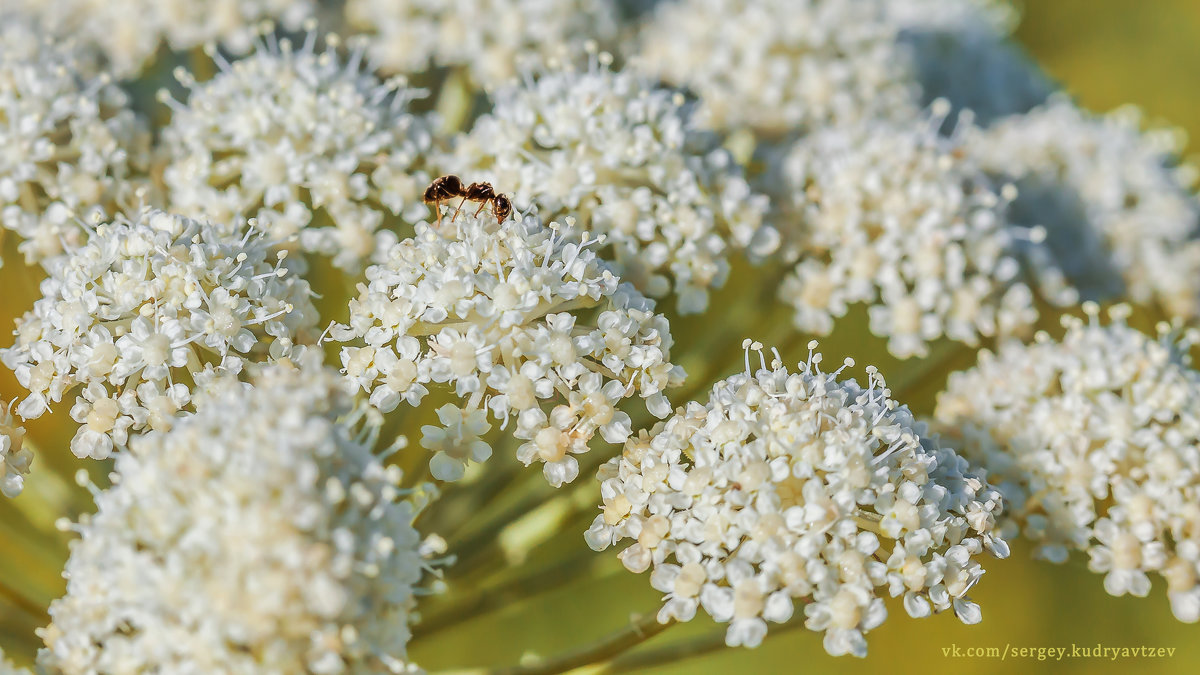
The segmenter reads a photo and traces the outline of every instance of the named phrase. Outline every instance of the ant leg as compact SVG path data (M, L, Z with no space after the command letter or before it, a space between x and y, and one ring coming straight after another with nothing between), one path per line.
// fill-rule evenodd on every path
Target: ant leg
M440 227L443 215L443 212L441 208L441 200L434 200L434 206L437 216L436 224L435 225L435 229L440 229Z
M462 200L458 206L452 218L452 222L456 219L460 211L462 206L465 202L468 199L464 196Z
M490 200L483 200L474 215L475 216L477 217L487 205L489 201Z

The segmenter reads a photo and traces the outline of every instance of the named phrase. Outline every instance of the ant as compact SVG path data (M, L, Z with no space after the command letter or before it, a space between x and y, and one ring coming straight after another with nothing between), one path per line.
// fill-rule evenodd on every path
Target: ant
M452 221L456 218L462 206L467 200L481 204L474 215L478 215L488 203L492 202L492 212L499 224L504 222L512 212L511 200L505 195L496 193L490 183L474 182L464 188L461 179L455 175L445 175L435 179L424 192L424 203L433 205L437 212L437 226L440 226L442 217L441 202L457 197L463 198L453 216Z

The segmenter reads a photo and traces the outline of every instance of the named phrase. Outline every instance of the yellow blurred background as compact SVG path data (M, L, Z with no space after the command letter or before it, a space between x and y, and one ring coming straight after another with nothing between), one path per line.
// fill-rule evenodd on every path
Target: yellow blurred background
M1112 597L1103 592L1101 576L1088 572L1082 555L1059 567L1029 560L1027 548L1017 542L1011 560L984 562L988 572L971 595L983 607L983 623L964 627L950 614L919 620L908 619L898 603L889 603L889 619L868 637L870 656L864 660L827 657L818 634L798 629L769 639L759 650L722 650L645 672L678 673L921 673L938 672L1003 673L1177 673L1200 672L1200 628L1173 619L1159 578L1149 598ZM1127 102L1139 104L1153 121L1180 126L1200 137L1200 0L1028 0L1018 36L1044 68L1086 106L1101 112ZM649 588L647 575L634 576L620 568L612 552L593 557L587 582L507 603L505 609L452 628L418 638L412 646L414 660L430 669L516 663L525 652L549 655L622 627L632 611L654 609L659 595ZM0 500L0 571L12 581L50 596L62 591L54 561L65 550L64 537L46 536L44 551L17 550L6 542L24 539L32 529L44 531L58 514L41 510L35 505L67 498L66 485L53 483L47 470L45 481L31 480L31 488L47 492L46 499ZM1174 657L1110 661L1090 659L1045 660L951 657L944 652L971 647L1020 648L1065 647L1069 654L1072 647L1174 647ZM32 303L37 284L19 264L10 239L3 248L10 263L0 270L0 326L7 326ZM41 445L35 468L73 463L66 449L70 435L42 420L31 425L30 433ZM0 595L0 648L28 644L28 638L13 632L30 624L30 614ZM702 617L647 644L650 649L693 636L706 636L720 630ZM844 343L832 338L824 342L827 363L839 362L844 353L881 353L883 344ZM0 400L9 400L20 393L8 369L0 368ZM584 555L582 528L552 548ZM912 406L925 413L933 399L926 394ZM892 382L896 372L879 363ZM784 354L791 361L802 354Z

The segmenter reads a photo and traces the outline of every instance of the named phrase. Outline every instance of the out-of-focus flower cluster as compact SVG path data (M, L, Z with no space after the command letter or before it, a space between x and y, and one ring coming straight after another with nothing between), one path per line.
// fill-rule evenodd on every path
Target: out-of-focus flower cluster
M136 76L152 61L163 44L176 51L185 51L214 42L237 53L249 51L263 21L277 21L290 30L296 30L315 10L317 0L17 0L24 10L41 20L46 30L59 39L71 40L101 53L109 69L120 78Z
M727 644L756 646L767 633L766 621L785 622L793 616L795 600L805 601L806 627L822 633L828 653L866 655L865 633L879 625L888 614L880 595L902 596L909 616L920 617L951 608L963 623L978 623L981 610L965 595L984 572L974 557L984 550L1003 558L1008 547L993 531L1001 503L999 493L969 471L965 461L927 436L925 427L894 401L875 369L869 367L867 387L820 370L820 355L812 355L792 373L778 359L750 374L748 350L746 372L715 383L707 403L690 402L667 421L627 442L622 454L601 468L603 508L587 533L589 544L598 550L630 538L620 557L627 569L640 573L652 567L651 585L667 595L658 620L690 620L700 606L718 622L729 622Z
M317 51L312 31L297 52L289 42L264 44L251 55L230 64L220 59L221 71L212 79L199 84L185 71L177 76L191 92L184 103L168 99L173 117L163 132L163 147L169 160L163 172L170 209L186 215L220 221L241 216L254 216L262 229L278 242L294 241L303 250L332 256L335 265L353 271L397 239L385 226L410 225L428 212L418 197L429 179L422 162L432 140L424 118L405 112L408 101L422 94L407 87L403 78L384 82L362 68L361 44L345 61L333 50Z
M1009 500L1003 523L1011 538L1019 531L1034 543L1037 556L1063 563L1072 549L1088 552L1091 570L1105 575L1104 587L1110 594L1146 596L1152 588L1147 572L1164 576L1173 612L1183 622L1200 622L1200 373L1191 368L1187 351L1197 338L1164 333L1156 340L1125 324L1121 307L1108 325L1071 319L1062 341L1053 341L1043 334L1034 345L1006 344L995 354L983 352L976 368L953 375L937 406L936 420L960 441L964 456L984 469Z
M1059 264L1087 298L1098 300L1124 297L1142 304L1157 304L1171 316L1190 319L1200 315L1200 289L1195 282L1200 275L1200 207L1192 190L1197 170L1189 165L1180 165L1175 157L1182 148L1180 133L1166 128L1140 133L1140 114L1130 107L1105 116L1095 116L1080 109L1064 98L1058 97L1027 114L1003 119L968 143L985 171L1015 181L1020 194L1010 210L1014 221L1045 228Z
M379 418L357 412L343 377L303 358L300 366L278 365L263 369L251 387L225 378L204 396L196 413L169 430L138 436L115 462L114 487L97 495L97 513L82 520L66 566L67 594L50 606L51 624L40 632L46 644L38 663L55 673L134 672L230 672L382 673L407 671L406 648L418 584L429 567L426 546L412 524L425 498L399 490L400 471L373 453L370 442L378 433Z
M516 77L522 68L543 59L568 58L582 54L585 43L598 40L606 44L614 41L618 30L617 3L605 0L379 0L347 0L345 12L349 30L369 36L369 54L386 72L415 73L439 67L463 68L474 82L487 88L499 86Z
M515 417L515 436L525 441L516 454L523 463L541 462L548 482L556 486L576 479L579 464L573 455L583 453L597 431L609 443L623 443L632 431L629 415L617 407L621 400L638 393L650 411L662 417L671 410L662 390L681 381L684 372L669 361L672 338L665 318L653 312L653 303L619 280L589 247L599 243L585 233L578 244L569 240L555 222L547 228L534 216L498 223L489 213L445 223L442 230L418 224L416 237L403 241L389 252L387 262L367 268L367 283L350 305L348 323L331 327L333 340L352 343L340 352L345 373L369 393L372 404L387 412L404 400L416 406L433 383L449 386L466 406L439 410L443 428L427 428L421 444L436 453L430 465L435 478L457 481L469 460L482 461L492 453L477 437L489 428L483 406L506 425Z
M827 334L853 303L868 304L871 332L889 339L889 351L901 357L927 354L927 343L943 336L974 346L981 338L1027 330L1037 318L1029 282L1060 304L1075 300L1073 290L1066 287L1048 252L1040 249L1031 234L1011 227L1006 219L1007 205L1015 197L1011 185L996 189L962 147L957 136L947 138L938 133L948 105L940 100L931 118L919 124L872 121L825 127L797 142L785 162L784 171L800 230L793 245L799 260L780 288L780 298L796 307L795 326L810 333Z
M828 123L878 115L889 115L913 105L915 85L897 41L899 24L888 20L884 0L767 0L747 4L736 0L689 0L660 3L650 21L640 31L640 49L633 59L634 66L673 85L689 88L699 96L703 121L717 128L749 128L768 137L816 128Z
M23 238L18 247L27 262L47 261L64 253L64 249L81 245L87 236L78 223L99 211L111 214L119 207L137 201L138 186L144 184L150 137L144 122L128 109L127 95L105 74L96 73L92 53L69 42L55 42L41 36L39 25L25 17L5 14L0 22L0 110L4 110L0 138L0 226Z

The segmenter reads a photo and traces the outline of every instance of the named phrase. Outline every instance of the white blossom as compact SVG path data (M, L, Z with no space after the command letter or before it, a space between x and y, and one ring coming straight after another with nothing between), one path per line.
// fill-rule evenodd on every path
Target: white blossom
M135 77L153 60L160 45L164 43L173 50L184 51L210 43L216 43L236 53L244 53L250 49L263 21L276 21L289 30L296 30L315 11L315 0L16 0L25 5L25 10L41 19L55 36L72 40L97 50L103 55L109 67L120 77Z
M330 255L337 266L356 271L378 250L385 250L397 237L386 229L414 222L428 213L420 198L429 178L422 165L432 139L425 118L405 112L408 102L424 93L408 87L402 78L381 81L364 68L361 43L343 60L333 48L318 51L316 34L311 31L299 49L269 37L248 57L229 63L218 57L219 74L199 84L185 71L176 74L189 93L185 103L163 96L172 109L171 123L163 130L163 145L169 160L163 174L170 208L187 216L224 220L240 215L253 216L275 240L297 239L301 250Z
M963 148L960 132L948 137L938 133L948 107L942 100L923 121L899 123L877 120L825 127L796 142L785 162L784 173L791 199L791 222L781 226L799 258L780 288L780 298L794 306L797 329L826 335L854 303L868 306L871 332L889 339L888 350L901 358L928 353L928 343L943 336L973 346L983 337L1026 331L1038 316L1030 283L1048 299L1061 305L1075 300L1075 292L1065 284L1050 255L1037 242L1040 231L1011 227L1006 212L1012 187L996 189Z
M97 227L85 245L68 253L41 286L42 296L17 323L14 346L0 350L0 359L29 392L16 409L25 420L42 416L51 405L78 391L70 414L81 425L72 442L72 451L79 457L103 458L127 442L130 433L146 428L167 429L175 413L188 408L192 392L217 370L237 373L245 362L287 355L293 345L312 341L316 316L308 284L283 266L283 255L270 255L268 240L252 226L222 227L146 209L131 220L123 217Z
M42 26L19 15L4 14L0 26L0 110L4 110L0 136L0 227L14 231L24 240L18 245L27 262L41 262L62 254L65 246L78 246L87 236L77 221L99 210L111 213L135 200L135 174L146 166L149 138L144 122L128 109L128 97L103 74L96 74L92 54L69 43L41 37Z
M12 414L14 401L7 406L0 405L0 468L4 469L0 477L0 494L12 498L20 494L24 486L24 478L29 472L33 457L31 449L23 447L25 430L16 420Z
M452 390L464 402L461 410L440 409L444 430L425 429L422 444L437 453L431 466L442 480L457 480L468 461L482 461L491 453L478 439L490 426L478 411L485 406L504 428L515 419L514 437L525 441L516 454L525 465L540 461L547 480L557 487L578 475L578 455L597 432L607 443L622 443L631 432L631 418L617 405L637 393L651 412L665 413L664 388L682 382L683 370L670 362L671 335L666 319L653 311L653 303L619 279L590 249L598 242L586 234L573 243L555 222L548 227L530 215L499 223L489 214L467 214L452 221L447 215L440 230L421 222L414 237L394 246L383 263L369 267L358 298L350 302L348 323L331 326L330 337L343 344L341 359L345 375L369 393L371 403L388 413L403 401L416 405L433 385Z
M614 261L622 278L654 298L673 293L681 313L703 311L708 305L708 290L722 286L729 272L729 249L743 249L757 259L772 252L779 241L774 229L763 223L768 198L751 193L738 164L713 135L698 131L692 121L692 107L678 91L651 85L645 78L630 72L614 72L596 62L609 60L601 53L586 70L562 69L548 71L494 92L495 108L477 121L470 133L458 139L455 155L440 162L510 193L519 209L536 204L542 217L550 220L574 214L582 228L607 235L605 256Z
M226 381L203 399L196 414L180 421L172 430L141 435L116 459L112 488L96 494L97 512L80 520L66 567L67 593L50 606L51 624L38 632L47 646L39 653L39 664L62 675L103 672L342 673L407 672L406 651L419 583L431 564L422 557L422 540L412 523L428 497L398 488L401 471L385 464L370 445L379 432L379 415L362 417L342 378L306 359L302 368L278 365L265 368L252 386Z
M820 370L820 355L812 355L792 373L777 358L768 369L759 344L747 342L746 371L714 384L708 402L689 402L666 421L628 441L621 455L600 468L602 508L585 537L597 551L630 539L618 557L635 574L652 568L650 584L667 595L657 619L689 621L700 607L717 622L728 623L726 643L756 647L767 631L766 622L782 623L793 617L795 600L805 601L806 627L823 634L828 653L866 655L865 635L887 617L882 595L903 596L906 611L915 618L951 608L966 624L979 621L978 607L965 595L984 572L974 557L985 549L998 557L1007 556L1007 546L992 530L1002 503L998 493L967 470L966 462L928 436L906 407L897 405L874 368L868 368L868 387ZM761 367L751 375L749 350L758 350Z
M1009 507L1001 525L1011 537L1019 531L1034 543L1036 556L1061 564L1072 550L1089 554L1091 570L1105 575L1104 587L1110 594L1145 596L1150 590L1149 572L1164 576L1173 611L1182 622L1200 622L1200 374L1192 368L1186 352L1194 340L1164 332L1155 340L1124 323L1128 307L1118 306L1107 326L1096 320L1096 308L1090 305L1091 320L1066 319L1066 335L1058 342L1041 333L1035 345L1006 344L995 354L983 351L975 368L954 374L938 400L936 420L943 432L961 440L964 456L983 469L1004 494Z
M915 112L916 90L907 51L896 43L900 26L887 15L886 0L684 0L660 3L641 35L639 53L631 60L637 68L672 85L690 89L700 97L702 120L718 129L749 127L763 135L778 135L798 129L817 128L825 123L883 115L908 116Z
M347 0L345 10L346 21L349 27L370 37L369 55L385 70L391 72L416 73L440 66L463 67L475 83L490 88L514 78L525 63L570 57L573 53L581 53L585 42L592 40L608 43L615 38L618 28L618 9L611 0L399 0Z
M1171 315L1187 319L1200 315L1200 294L1194 281L1200 274L1200 207L1192 191L1196 170L1176 160L1184 142L1180 133L1167 129L1140 131L1141 116L1135 108L1125 108L1099 117L1079 109L1066 98L1057 97L1027 114L1008 117L977 135L970 150L988 171L1017 183L1020 196L1012 208L1013 218L1024 224L1043 226L1061 267L1089 299L1101 300L1119 295L1141 304L1155 303Z

